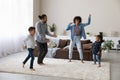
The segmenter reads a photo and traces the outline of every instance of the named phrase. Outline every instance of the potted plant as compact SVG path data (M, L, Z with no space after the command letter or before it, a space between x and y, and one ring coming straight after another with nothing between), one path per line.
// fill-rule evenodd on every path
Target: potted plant
M86 36L90 36L90 32L85 33L88 35Z
M106 40L103 45L103 49L107 51L108 53L110 49L112 49L113 46L114 48L114 42L111 40Z
M103 32L99 32L99 35L103 36Z
M118 40L119 45L120 44L120 40Z
M52 26L49 25L50 30L52 34L54 34L56 27L55 29L55 24L50 25Z

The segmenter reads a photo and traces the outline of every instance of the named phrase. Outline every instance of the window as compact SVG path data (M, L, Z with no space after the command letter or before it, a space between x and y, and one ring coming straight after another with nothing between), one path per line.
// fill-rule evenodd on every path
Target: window
M33 0L0 0L0 57L5 55L10 54L14 52L17 52L22 50L22 44L24 35L28 34L27 33L27 29L28 27L33 25Z

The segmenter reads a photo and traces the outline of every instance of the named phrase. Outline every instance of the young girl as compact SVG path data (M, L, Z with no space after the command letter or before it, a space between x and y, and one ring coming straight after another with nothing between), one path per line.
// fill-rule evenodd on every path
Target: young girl
M30 65L30 69L34 71L36 70L33 68L34 58L33 52L35 47L35 41L34 37L35 31L35 27L31 27L27 30L29 31L29 35L27 37L24 42L25 44L24 48L25 47L27 47L29 53L25 60L23 62L23 69L24 67L24 66L29 59L31 58Z
M76 16L73 21L74 22L73 26L72 23L68 24L67 28L66 29L66 30L70 30L71 32L71 38L69 50L69 62L71 62L73 49L74 45L76 44L79 54L79 56L81 60L82 63L84 63L83 60L83 52L82 52L80 39L83 37L85 40L86 38L84 27L90 24L91 20L91 15L89 15L88 22L89 23L82 23L82 20L80 16Z
M101 52L101 45L103 41L101 36L99 35L96 36L96 40L93 44L92 47L92 51L94 63L95 65L97 60L98 62L98 67L101 67L101 62L98 55L99 53L100 50Z

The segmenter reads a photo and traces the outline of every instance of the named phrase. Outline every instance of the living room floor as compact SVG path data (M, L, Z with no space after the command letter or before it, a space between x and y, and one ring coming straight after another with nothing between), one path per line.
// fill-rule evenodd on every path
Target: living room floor
M120 78L120 51L118 52L115 51L115 50L111 50L113 51L110 51L110 53L104 53L102 57L103 62L104 61L106 61L110 62L110 67L111 73L110 71L111 75L111 80L119 80Z
M79 80L77 79L71 79L67 78L55 77L50 77L42 76L30 75L18 74L6 73L2 73L1 71L0 76L0 80Z
M120 76L120 52L116 53L115 51L110 51L110 53L103 53L102 57L102 61L106 61L111 63L111 80L119 80L120 78L119 74ZM56 77L52 77L40 76L30 75L18 74L6 73L0 72L0 80L34 80L32 79L39 80L77 80L75 79L71 79Z

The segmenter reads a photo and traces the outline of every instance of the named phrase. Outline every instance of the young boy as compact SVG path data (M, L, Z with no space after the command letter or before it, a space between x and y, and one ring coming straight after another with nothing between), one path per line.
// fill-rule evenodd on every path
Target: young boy
M34 35L35 33L35 27L29 27L28 32L29 30L29 35L27 37L24 41L25 44L24 47L27 47L29 54L28 55L23 62L23 69L24 67L24 66L29 59L31 58L30 65L30 69L34 71L36 70L33 68L34 58L33 51L34 53L35 43Z
M103 41L101 36L99 35L96 36L96 40L93 44L92 47L92 51L94 63L95 65L97 60L98 62L98 67L101 67L101 59L100 61L98 54L99 56L99 51L101 51L101 45Z

